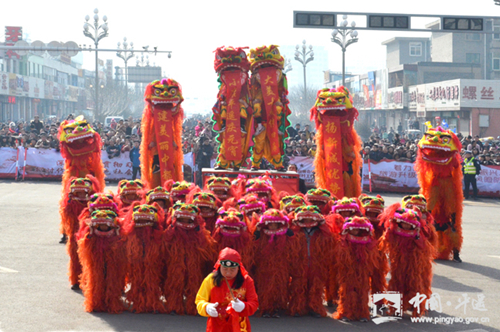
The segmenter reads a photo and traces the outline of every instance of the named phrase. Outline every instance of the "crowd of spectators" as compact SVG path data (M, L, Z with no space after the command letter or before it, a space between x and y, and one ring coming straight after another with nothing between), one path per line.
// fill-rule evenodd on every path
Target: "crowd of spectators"
M399 127L399 132L394 131L392 127L388 130L373 125L371 135L368 140L363 143L363 149L362 154L364 159L378 162L384 159L389 160L414 162L417 154L418 143L421 138L422 133L416 130L412 130L405 132ZM476 134L474 138L470 135L465 137L459 132L457 135L462 144L461 156L463 161L465 151L471 151L473 156L478 159L481 165L495 165L500 166L500 140L494 138L482 139Z
M401 124L397 129L380 127L374 124L371 128L372 134L363 144L362 154L364 159L378 162L384 159L389 160L415 162L418 147L417 144L423 134L417 130L403 131ZM57 117L51 117L45 121L41 121L37 115L30 121L9 122L0 124L0 147L13 147L22 146L26 148L59 149L58 132L60 121ZM125 153L129 156L134 165L138 169L139 148L141 140L141 120L130 117L116 122L112 120L109 126L105 127L103 123L97 121L90 124L100 134L103 142L103 149L110 159L117 157ZM212 122L209 116L194 115L185 119L183 123L182 146L184 154L192 152L195 157L194 161L200 171L202 167L211 167L211 161L216 157L218 146L216 139L216 134L212 129ZM303 128L300 123L287 128L288 135L284 159L284 167L288 167L291 157L300 156L313 158L317 149L314 132L308 123ZM464 136L460 133L456 134L462 142L462 158L467 149L483 165L500 165L500 141L492 139L486 139L480 140L479 136ZM261 169L273 169L273 166L263 159ZM74 118L71 114L66 119ZM134 145L136 149L132 154Z

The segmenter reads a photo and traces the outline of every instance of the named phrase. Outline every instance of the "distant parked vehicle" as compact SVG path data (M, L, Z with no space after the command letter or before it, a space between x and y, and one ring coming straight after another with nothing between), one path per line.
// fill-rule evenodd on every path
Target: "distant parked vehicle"
M110 127L110 125L113 118L117 124L120 120L124 120L124 118L120 116L110 116L105 118L104 126L106 127Z

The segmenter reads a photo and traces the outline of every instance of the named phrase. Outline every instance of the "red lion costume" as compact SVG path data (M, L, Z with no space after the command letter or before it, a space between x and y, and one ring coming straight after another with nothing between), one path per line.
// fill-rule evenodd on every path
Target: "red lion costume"
M248 226L242 213L233 208L231 208L227 211L221 208L218 213L219 217L217 220L213 233L213 237L216 242L216 251L219 251L227 247L231 248L240 253L246 266L252 266L251 259L251 234Z
M79 277L81 273L81 265L78 256L77 249L78 249L76 236L79 229L79 221L78 217L86 207L92 194L101 190L97 179L90 175L84 178L70 178L66 188L63 188L63 197L60 203L60 214L62 218L61 222L64 233L68 236L67 247L67 251L70 258L69 265L69 277L71 288L75 290L79 289Z
M211 233L213 232L218 217L217 212L222 205L221 201L212 193L210 192L201 191L197 186L195 190L194 190L188 195L186 200L188 204L192 204L198 207L200 211L200 215L204 221L205 228Z
M305 196L306 201L309 205L313 205L317 206L320 210L323 216L327 217L326 216L330 214L333 204L338 200L335 196L332 198L331 194L328 190L324 189L310 189Z
M230 179L226 177L219 177L211 176L207 181L205 185L205 189L211 191L218 197L221 202L225 202L227 200L231 198L235 198L236 194L235 190L231 183Z
M139 202L143 199L144 195L144 186L141 180L135 179L137 180L124 180L119 181L118 186L117 195L117 199L119 203L119 210L126 210L124 214L127 212L129 207L135 202Z
M214 68L219 76L218 80L220 85L216 103L213 108L214 131L220 134L215 138L219 143L218 156L216 169L223 169L232 168L236 171L244 164L249 154L249 150L252 143L252 131L253 127L252 118L252 111L249 93L249 77L248 72L251 67L244 50L248 47L219 47L214 51L215 55Z
M421 188L420 192L427 200L427 208L433 215L435 222L435 227L438 233L438 259L449 260L452 253L455 260L460 262L459 254L463 240L462 235L462 224L463 198L461 162L459 153L462 147L460 141L452 131L438 127L436 128L429 128L418 144L419 146L415 167L419 184Z
M74 120L66 120L61 123L58 132L58 138L60 142L60 152L65 161L64 172L62 178L62 186L63 190L69 186L70 178L75 177L83 178L90 174L94 176L99 184L99 188L104 189L105 185L104 176L104 167L102 163L101 156L102 141L98 133L94 131L84 118L83 116L79 116ZM66 198L63 191L63 196L60 206L60 212L64 209ZM62 226L61 232L65 231ZM61 219L65 218L61 214ZM62 240L65 241L65 235Z
M264 157L279 171L284 171L283 163L283 156L285 152L285 140L288 136L286 129L290 124L287 117L292 113L288 106L289 101L287 97L288 93L286 76L283 72L284 62L284 58L280 54L278 46L273 45L254 48L250 50L249 55L251 72L252 72L250 93L253 105L253 118L256 124L255 133L253 138L254 144L252 151L252 169L256 170L260 168L262 157Z
M143 114L141 128L143 133L140 150L141 174L145 185L149 188L154 188L161 185L168 180L181 181L183 177L182 169L183 163L182 138L182 125L184 114L181 104L183 100L181 85L174 80L165 78L160 81L158 80L152 82L146 87L144 96L145 100L145 106Z
M127 260L124 248L124 241L116 213L109 210L96 210L92 214L88 222L81 224L78 236L78 255L82 265L81 286L85 299L84 304L86 312L99 312L120 313L125 309L121 299L123 291L125 287L126 265Z
M60 151L62 156L65 160L65 169L63 174L62 183L64 188L71 177L84 177L88 174L93 175L97 180L101 189L105 188L104 176L104 167L102 163L101 156L102 141L98 133L94 131L84 118L83 116L79 116L73 120L66 120L61 123L59 128L58 137L60 144Z
M260 312L263 317L279 317L278 311L287 309L287 305L289 301L289 286L290 278L302 276L301 266L297 265L300 253L300 248L297 238L289 227L289 219L280 211L276 209L269 209L261 216L260 220L254 218L254 241L253 246L254 278L259 299L259 304Z
M166 301L167 312L174 312L181 315L186 314L195 316L197 312L195 302L197 292L203 280L210 270L216 258L216 254L214 250L214 242L209 233L204 227L203 219L199 214L199 210L195 205L180 203L175 203L167 221L168 227L165 233L165 237L164 241L166 248L166 279L164 287L164 294Z
M359 152L361 148L361 141L354 128L354 122L358 116L358 110L353 107L348 90L342 86L336 89L325 88L318 91L316 103L310 110L310 119L315 122L317 131L316 140L318 147L314 160L316 183L319 188L328 189L335 197L358 197L361 193L360 169L362 165L362 159Z
M428 299L432 293L431 288L433 272L432 271L432 263L436 250L421 231L422 227L420 215L419 211L403 208L399 203L395 203L386 209L380 218L384 224L386 229L385 233L381 239L381 249L385 252L389 254L391 278L388 287L388 291L396 291L402 294L403 298L403 310L413 309L413 317L419 316L425 313L425 301L421 302L419 306L413 306L411 301L415 297L417 293L426 295Z
M423 195L419 194L417 195L408 195L403 198L401 204L403 208L413 209L419 211L421 214L421 230L425 236L433 246L437 249L437 244L438 238L437 233L434 226L434 219L431 213L427 209L427 201Z
M377 240L383 235L384 231L384 226L380 224L379 215L384 212L385 202L381 195L374 196L376 197L365 195L367 194L361 194L359 197L360 206L362 214L365 217L369 220L374 228L375 236Z
M370 317L369 307L368 307L370 288L370 284L376 282L380 284L385 284L385 275L388 269L386 260L384 265L379 259L379 252L377 248L378 243L374 236L373 227L369 220L363 217L354 217L347 220L342 229L340 243L336 246L334 254L337 274L337 280L339 287L339 298L337 310L333 316L335 319L368 321ZM377 270L381 270L385 273L377 273ZM381 278L381 280L374 280L377 278Z
M139 313L146 312L165 312L161 298L162 273L163 271L162 261L163 247L162 241L163 235L163 228L161 222L164 218L162 209L156 204L151 205L135 203L132 209L130 209L126 217L124 226L127 239L126 248L128 260L128 280L131 285L129 290L126 295L127 301L132 304L133 312Z
M325 317L327 314L323 302L323 292L328 280L329 271L332 269L333 257L333 250L335 246L335 240L330 228L326 224L320 209L316 206L303 206L297 208L291 215L293 228L298 240L300 251L298 259L299 268L303 273L303 277L292 279L290 295L290 300L289 311L291 315L303 315L309 313L316 317Z

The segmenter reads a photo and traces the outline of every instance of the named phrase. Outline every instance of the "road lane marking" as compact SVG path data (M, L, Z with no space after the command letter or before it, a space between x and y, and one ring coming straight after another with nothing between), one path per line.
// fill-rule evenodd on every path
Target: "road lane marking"
M0 266L0 273L18 273L18 271L3 267Z
M492 255L488 255L488 257L496 258L500 258L500 256Z

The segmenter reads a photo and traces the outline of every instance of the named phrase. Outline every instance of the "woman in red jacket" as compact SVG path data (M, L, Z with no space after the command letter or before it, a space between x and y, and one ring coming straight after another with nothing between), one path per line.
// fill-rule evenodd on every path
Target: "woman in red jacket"
M238 252L230 248L225 248L219 253L219 257L213 272L206 277L201 286L196 297L196 303L198 312L201 316L208 317L207 326L207 332L251 332L251 327L248 317L254 314L258 307L258 298L255 289L253 280L248 274L241 262L241 257Z

